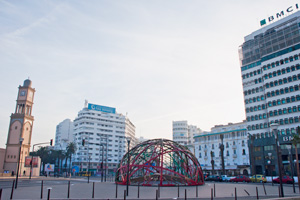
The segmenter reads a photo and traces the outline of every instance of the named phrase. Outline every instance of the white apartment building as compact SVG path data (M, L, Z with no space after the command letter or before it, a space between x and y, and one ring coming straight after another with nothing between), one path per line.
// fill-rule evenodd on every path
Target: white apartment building
M172 125L173 137L173 141L174 141L182 145L192 147L194 146L194 136L198 135L202 132L201 129L196 126L192 125L188 125L188 122L184 120L182 121L173 121Z
M73 166L76 166L81 171L87 171L88 169L94 173L99 173L103 169L107 169L111 175L117 167L118 164L127 150L127 144L126 137L131 138L130 146L132 147L136 144L135 131L135 127L131 121L125 116L119 113L117 113L115 108L97 105L88 103L79 113L77 117L74 121L74 135L77 146L76 154L74 157Z
M250 174L249 150L247 141L248 139L247 135L246 122L241 122L239 123L230 123L227 125L217 125L211 129L211 132L204 132L200 135L194 137L195 141L195 154L201 166L204 173L208 173L212 174L212 165L211 161L214 160L214 168L215 174L222 174L222 163L220 146L222 143L220 135L223 135L224 154L224 159L225 173L228 175L246 174L244 175Z
M65 119L65 120L59 123L56 127L55 142L54 149L66 151L66 149L69 143L74 141L73 128L74 130L73 123L70 119Z

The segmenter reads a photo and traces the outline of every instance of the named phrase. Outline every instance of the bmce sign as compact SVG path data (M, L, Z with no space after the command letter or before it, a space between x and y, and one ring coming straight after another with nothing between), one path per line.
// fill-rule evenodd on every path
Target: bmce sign
M114 114L116 113L116 109L111 107L109 107L98 105L92 104L88 104L88 109L91 110L99 111L109 113L114 113Z
M262 26L267 24L267 22L269 23L275 20L276 19L278 19L285 16L285 15L294 11L294 10L298 10L299 7L298 4L293 5L295 6L291 6L286 9L287 10L283 10L280 12L276 13L276 15L269 16L267 19L264 19L260 21L260 25Z

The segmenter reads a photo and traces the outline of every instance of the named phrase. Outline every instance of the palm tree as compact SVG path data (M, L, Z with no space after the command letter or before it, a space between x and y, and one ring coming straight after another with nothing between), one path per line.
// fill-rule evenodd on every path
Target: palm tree
M297 172L298 180L300 180L300 176L299 161L298 155L297 144L298 144L300 143L300 139L299 134L294 134L293 136L292 143L295 147L296 161L297 168ZM300 183L298 183L299 191L300 193Z
M69 158L69 174L71 171L71 165L72 155L76 152L77 146L76 148L76 143L74 142L70 142L72 143L69 143L67 147L66 158L66 160L68 156Z
M47 147L42 147L36 152L34 153L41 158L41 162L44 164L47 163L47 162L49 158L49 156L48 158L50 152L49 151ZM45 170L43 167L43 175Z

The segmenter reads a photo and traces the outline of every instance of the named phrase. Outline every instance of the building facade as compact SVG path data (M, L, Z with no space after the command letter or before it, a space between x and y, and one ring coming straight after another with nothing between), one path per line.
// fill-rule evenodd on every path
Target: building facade
M174 141L180 144L188 147L193 149L194 144L194 136L198 135L202 132L201 129L196 126L192 125L188 125L188 122L183 120L184 121L173 121L172 124L172 131L173 131L172 135L173 137L173 141ZM191 151L194 152L193 150Z
M115 108L92 104L88 104L79 112L77 117L74 121L74 136L77 147L76 155L73 158L73 166L77 166L80 171L90 171L95 174L102 174L102 172L106 174L113 174L123 156L127 151L127 144L126 138L130 137L130 148L136 145L135 131L135 127L128 117L116 112Z
M245 42L241 45L239 49L243 87L244 99L247 124L247 131L253 139L249 141L253 148L253 157L255 165L252 171L255 173L267 174L271 171L279 171L276 162L277 157L273 158L274 164L272 169L267 170L267 161L270 154L275 154L274 149L275 142L274 135L269 125L275 123L279 123L278 134L282 145L285 137L296 133L296 127L299 126L300 106L300 91L299 93L300 82L300 12L296 12L258 30L245 37ZM282 157L284 162L287 161L287 152L283 151ZM284 144L290 144L290 141Z
M30 79L26 79L23 84L23 86L20 85L17 97L17 100L15 112L11 114L8 134L3 169L7 172L12 172L17 173L18 162L19 164L19 174L23 174L24 170L28 175L30 168L25 168L24 165L26 156L30 156L29 155L31 143L32 131L34 118L32 115L32 111L35 89L31 87L32 83Z
M54 148L57 150L61 150L66 151L66 149L69 143L74 141L74 137L73 130L74 129L73 122L69 119L65 119L65 120L61 122L56 126L55 143Z
M194 137L195 141L195 155L199 161L201 166L204 173L215 174L225 174L230 176L242 174L247 175L250 173L249 150L248 148L246 122L241 122L239 123L230 123L227 125L218 125L212 128L210 132L204 132L200 135ZM222 162L221 144L225 145L223 153L224 159L224 173L223 173Z

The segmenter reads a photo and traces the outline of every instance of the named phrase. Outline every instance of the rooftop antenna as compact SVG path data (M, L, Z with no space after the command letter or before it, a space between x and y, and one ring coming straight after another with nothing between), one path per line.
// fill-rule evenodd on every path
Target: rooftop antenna
M85 100L84 107L87 108L88 106L88 100Z

